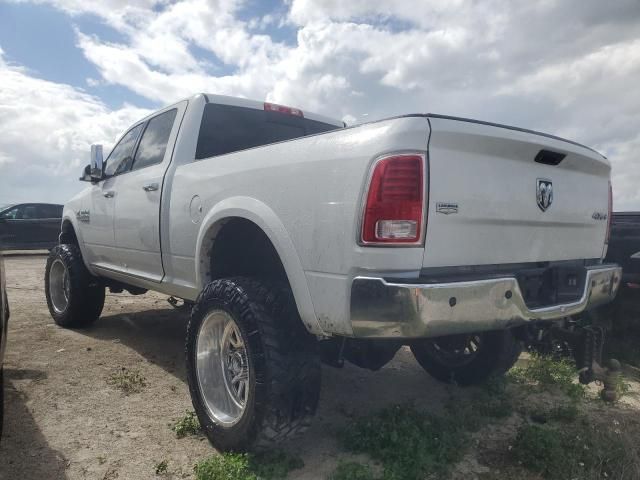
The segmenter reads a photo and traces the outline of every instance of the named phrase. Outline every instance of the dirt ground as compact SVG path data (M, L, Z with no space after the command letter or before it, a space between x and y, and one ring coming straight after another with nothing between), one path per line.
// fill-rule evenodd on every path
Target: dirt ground
M177 438L170 426L192 408L185 377L183 346L187 316L171 307L164 296L152 293L137 297L126 294L108 294L102 318L90 329L74 331L58 328L49 316L43 289L44 255L12 255L5 258L11 314L5 369L6 390L4 435L0 444L0 479L153 479L157 462L167 460L171 478L193 478L193 464L215 452L203 437ZM291 473L289 479L324 479L334 470L340 450L334 433L354 415L367 412L395 403L414 402L439 411L452 393L451 388L433 380L417 365L408 350L401 350L393 361L376 373L349 366L341 370L323 366L323 384L319 410L311 431L286 449L303 459L305 467ZM127 396L106 382L109 375L123 366L139 370L146 379L146 386L141 392ZM464 478L475 478L473 470L484 471L472 455L466 462ZM456 395L465 395L456 389Z
M151 293L141 296L108 293L102 318L91 329L74 331L58 328L49 315L43 288L43 274L46 257L39 255L7 255L5 261L11 314L5 363L5 427L0 449L0 479L155 479L154 465L165 459L176 478L190 478L195 462L215 452L204 438L189 437L178 439L169 426L192 408L185 376L183 344L188 316L170 307L163 295ZM341 370L323 366L323 384L319 410L313 428L288 449L302 457L306 466L290 476L302 479L324 478L333 470L338 449L334 433L354 413L362 413L394 403L414 400L428 402L438 409L447 395L446 388L431 379L415 362L409 351L401 351L393 362L376 373L349 366ZM108 376L122 366L140 370L148 383L142 392L126 396L106 382Z

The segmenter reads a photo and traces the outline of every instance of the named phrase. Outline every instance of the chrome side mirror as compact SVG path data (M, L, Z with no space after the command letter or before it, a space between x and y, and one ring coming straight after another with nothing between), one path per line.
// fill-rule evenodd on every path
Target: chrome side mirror
M104 166L103 161L103 150L102 145L91 145L91 152L90 175L92 180L97 181L102 179L104 174L103 170Z

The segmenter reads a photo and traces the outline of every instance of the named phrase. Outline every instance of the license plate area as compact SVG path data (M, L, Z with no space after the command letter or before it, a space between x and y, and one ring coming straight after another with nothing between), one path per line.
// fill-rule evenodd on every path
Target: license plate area
M586 271L585 267L565 266L553 266L521 270L516 276L527 307L531 309L575 302L579 300L583 294Z

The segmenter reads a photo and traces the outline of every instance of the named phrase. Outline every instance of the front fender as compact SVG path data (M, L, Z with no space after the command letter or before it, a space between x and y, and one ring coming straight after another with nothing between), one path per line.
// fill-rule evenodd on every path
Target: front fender
M63 224L66 222L70 223L75 233L78 242L78 246L81 252L82 258L85 265L89 272L95 275L95 273L92 269L88 261L88 257L83 239L81 225L77 218L77 213L81 208L81 204L79 203L76 205L64 205L63 214L61 224L61 232Z
M207 280L206 275L209 267L207 259L207 251L219 229L227 219L234 217L249 220L258 226L268 237L279 256L289 281L299 313L307 329L314 334L321 335L325 334L318 323L303 268L293 243L285 227L273 210L265 204L251 197L238 196L226 199L217 204L207 213L202 222L198 235L196 247L196 278L197 284L201 290Z

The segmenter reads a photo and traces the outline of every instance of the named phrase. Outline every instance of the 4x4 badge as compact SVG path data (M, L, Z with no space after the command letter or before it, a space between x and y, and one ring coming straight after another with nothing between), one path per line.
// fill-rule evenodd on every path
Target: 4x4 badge
M537 205L543 212L547 210L551 205L553 201L553 189L551 180L542 178L537 179L536 195Z

